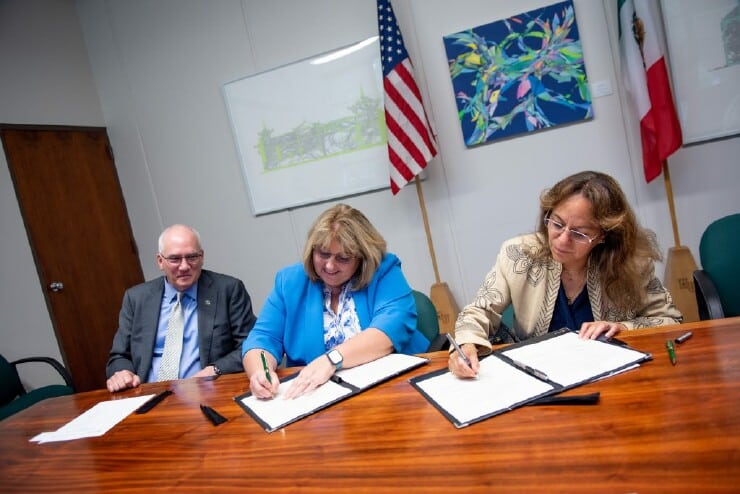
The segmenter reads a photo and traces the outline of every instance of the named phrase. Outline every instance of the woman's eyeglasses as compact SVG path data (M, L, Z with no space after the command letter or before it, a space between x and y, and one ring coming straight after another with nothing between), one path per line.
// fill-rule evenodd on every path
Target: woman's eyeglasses
M314 249L314 253L323 261L329 261L333 256L335 261L335 262L341 265L349 265L355 258L355 256L350 256L342 254L333 254L329 252L318 249Z
M568 228L561 223L550 218L545 218L544 222L551 232L558 235L564 232L567 232L569 238L575 242L583 244L590 244L601 235L597 235L593 237L579 231Z

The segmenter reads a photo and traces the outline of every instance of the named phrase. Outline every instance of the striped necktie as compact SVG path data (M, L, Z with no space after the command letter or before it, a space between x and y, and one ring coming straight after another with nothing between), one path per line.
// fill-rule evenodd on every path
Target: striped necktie
M164 349L157 375L157 381L177 380L179 376L179 370L180 358L182 350L184 326L184 315L182 305L182 292L177 292L177 300L170 313L168 321L167 330Z

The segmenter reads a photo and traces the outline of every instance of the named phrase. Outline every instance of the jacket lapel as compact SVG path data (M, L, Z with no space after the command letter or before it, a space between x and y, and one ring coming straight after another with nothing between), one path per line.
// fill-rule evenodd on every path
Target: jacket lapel
M164 278L162 277L152 283L149 292L142 301L142 317L140 334L142 335L141 348L133 351L133 355L141 355L141 360L140 365L135 365L135 369L142 380L146 381L149 375L158 327L161 305L164 289Z
M203 270L198 281L198 298L197 302L198 324L199 354L202 368L209 364L212 340L212 329L214 325L218 293L213 285L214 281L208 271Z

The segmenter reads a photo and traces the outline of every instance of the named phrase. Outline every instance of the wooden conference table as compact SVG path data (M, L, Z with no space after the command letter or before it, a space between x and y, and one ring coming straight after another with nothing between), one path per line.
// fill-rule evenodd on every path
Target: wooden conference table
M601 391L600 404L576 406L558 405L523 407L458 430L406 382L409 377L446 366L446 352L430 354L431 363L327 408L273 433L267 433L232 400L249 389L245 375L227 375L213 381L198 379L149 384L115 395L102 390L51 399L0 422L0 492L133 492L170 490L180 492L460 492L504 491L525 492L740 492L740 317L622 333L619 337L636 349L652 353L654 359L634 370L568 391L566 395ZM28 442L39 432L55 430L100 401L162 391L169 387L175 392L146 415L131 414L102 437L41 444ZM691 330L694 336L677 348L677 365L670 365L664 342ZM208 404L230 420L215 427L201 414L200 403Z

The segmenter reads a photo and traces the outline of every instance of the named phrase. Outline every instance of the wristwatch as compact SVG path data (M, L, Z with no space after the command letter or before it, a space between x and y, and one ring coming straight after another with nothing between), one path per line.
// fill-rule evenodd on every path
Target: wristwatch
M343 363L343 357L341 353L336 348L329 351L325 354L329 360L335 367L336 370L341 370Z
M212 364L214 372L214 374L218 376L222 375L222 371L216 364Z

